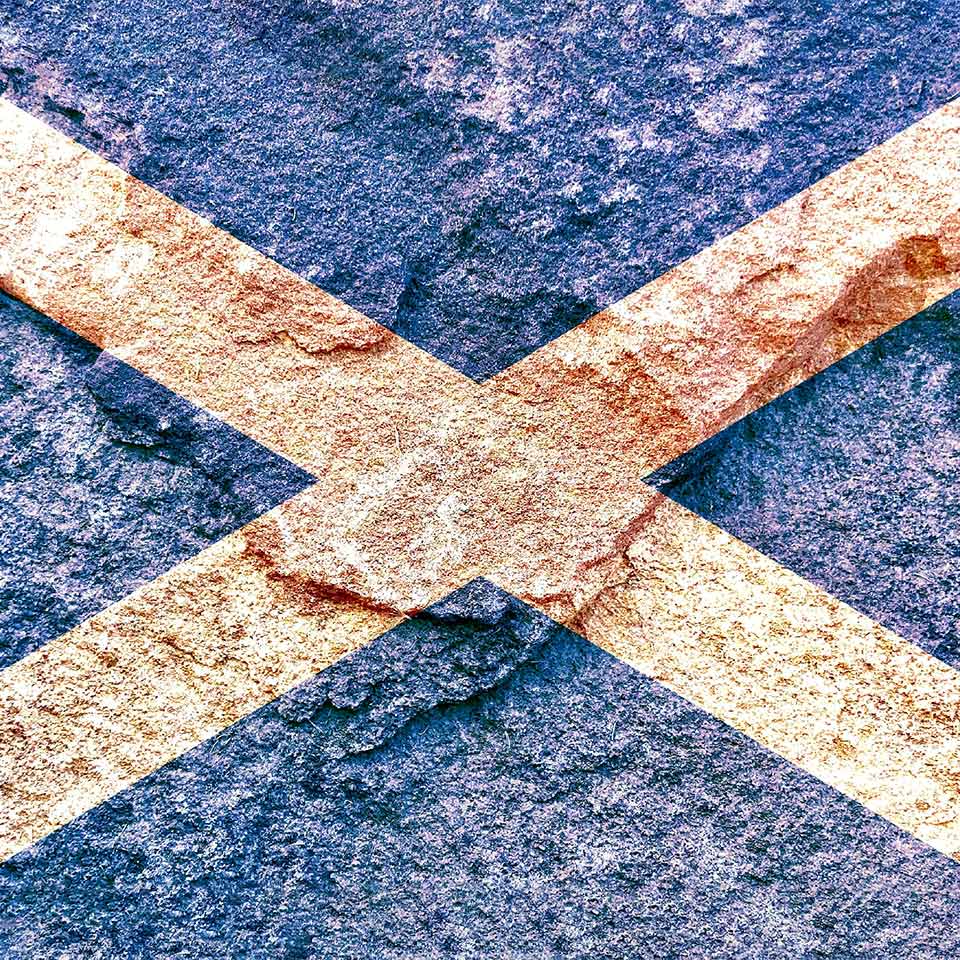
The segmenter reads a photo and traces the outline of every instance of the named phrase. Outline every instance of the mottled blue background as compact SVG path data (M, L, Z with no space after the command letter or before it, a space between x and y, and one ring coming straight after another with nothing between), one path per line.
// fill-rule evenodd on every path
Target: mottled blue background
M747 960L751 958L947 958L960 949L960 867L644 677L479 581L205 744L0 867L0 950L11 960L46 958L244 958L248 960L467 958Z
M954 666L960 667L960 294L955 294L737 423L655 474L654 483L675 499Z
M0 88L12 99L234 234L476 378L487 376L891 135L960 91L960 5L952 0L855 0L791 3L768 0L631 0L627 2L432 2L175 0L5 0L0 5Z
M0 293L0 667L6 666L312 483L310 476L49 319Z

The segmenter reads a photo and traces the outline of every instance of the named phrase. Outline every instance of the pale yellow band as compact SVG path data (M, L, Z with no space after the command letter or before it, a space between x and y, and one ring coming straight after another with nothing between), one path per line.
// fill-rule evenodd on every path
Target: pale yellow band
M525 415L530 430L548 430L574 457L590 456L629 470L651 471L954 290L960 286L960 101L937 111L499 374L491 384L512 401L513 416Z
M390 628L403 618L394 611L373 608L350 595L325 594L286 577L260 549L260 537L272 538L283 511L281 506L3 671L0 683L0 857L10 856L163 765Z
M473 385L467 378L16 107L0 98L0 287L309 471L331 489L344 492L381 467L378 461L399 443L410 446L419 435L437 430Z
M567 620L572 629L786 759L951 857L960 854L960 673L672 501L660 497L642 529L624 550L607 586ZM544 612L556 616L559 611L549 602L539 603ZM507 581L502 586L522 593L522 585Z

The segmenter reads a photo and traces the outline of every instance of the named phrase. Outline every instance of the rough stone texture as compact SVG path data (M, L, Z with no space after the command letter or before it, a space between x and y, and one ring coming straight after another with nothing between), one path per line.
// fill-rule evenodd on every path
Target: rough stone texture
M0 667L13 662L307 486L312 477L41 315L0 293L0 659Z
M3 674L0 852L12 854L142 777L477 574L484 573L587 636L944 852L960 851L960 675L656 493L642 481L653 462L662 462L960 285L960 118L956 105L944 107L480 387L12 105L0 106L0 281L54 316L319 474L316 486Z
M458 958L641 958L947 958L960 949L960 868L615 660L482 583L472 585L0 867L0 946L10 960L159 960L190 956L255 960Z
M7 96L336 295L476 378L486 377L912 122L957 93L959 11L951 0L787 4L770 0L647 0L600 4L479 2L439 5L418 2L176 2L169 0L45 3L38 0L7 0L0 15L0 82Z
M656 473L651 480L667 494L954 666L960 666L960 539L956 521L960 508L960 296L955 294L767 405Z
M311 583L282 569L282 554L261 547L274 544L288 507L310 497L306 492L238 530L1 672L0 684L0 861L25 847L326 668L347 653L383 634L402 619L401 615L325 583Z
M388 481L398 451L421 445L421 436L441 432L475 383L376 323L5 100L0 100L0 288L38 309L318 477L332 501L347 498L365 485Z
M645 562L659 566L658 625L683 614L692 573L669 552L643 556L649 497L606 448L633 449L608 427L623 395L634 402L623 435L663 453L644 402L660 390L678 401L664 415L688 443L874 329L859 322L882 299L884 324L957 273L956 198L929 185L952 178L956 124L947 110L924 147L875 170L890 194L843 179L854 199L834 218L806 198L733 243L729 269L708 274L714 255L658 286L686 298L675 327L650 325L644 294L588 329L548 385L528 370L473 405L421 363L378 328L335 303L299 284L201 224L75 152L53 169L15 154L4 187L20 200L2 215L4 278L24 276L70 318L119 340L231 408L255 419L269 393L278 405L255 423L318 464L331 441L329 486L355 485L338 501L267 520L254 539L227 537L199 578L190 562L127 605L4 676L4 788L42 806L34 837L77 814L374 634L398 612L374 589L426 573L438 583L472 548L519 573L522 593L570 605L601 642L623 630L641 648L660 639L645 617ZM760 5L688 3L659 19L654 8L516 11L362 6L179 8L169 5L6 5L2 48L8 95L480 379L948 97L954 50L929 41L956 21L952 5L812 7L795 16ZM27 915L9 932L10 953L175 955L178 936L208 935L202 951L275 956L274 930L290 956L358 951L522 953L547 930L554 955L620 955L653 941L668 955L937 956L955 949L954 867L803 775L568 636L526 638L516 606L490 598L480 655L470 652L471 627L416 634L381 658L372 647L359 685L334 671L315 682L330 706L308 711L300 693L178 761L11 862L12 898ZM730 631L674 630L670 644L721 660L728 674L691 670L693 693L718 685L744 715L784 674L817 692L825 668L828 697L878 656L882 670L869 699L840 704L851 728L894 716L898 743L916 741L911 763L958 730L957 673L915 653L927 685L892 671L903 649L864 627L849 648L795 652L790 628L822 644L838 604L783 604L784 591L764 590L762 562L729 546L697 569ZM164 311L129 313L96 302L100 283L114 294L158 249ZM645 766L598 751L611 717L637 727ZM873 745L834 738L815 748L847 773ZM69 206L82 172L100 180L111 202ZM747 684L727 638L759 654L762 685ZM710 324L683 329L703 287L714 297ZM757 627L779 612L787 622L771 655ZM174 329L201 356L235 372L227 384L169 336ZM484 758L446 753L477 729ZM771 338L763 323L786 302L800 304ZM689 376L700 355L733 379ZM567 669L589 675L572 686L539 682ZM789 723L771 729L784 751L799 737ZM954 797L957 779L949 762L933 770ZM61 261L19 262L31 244ZM625 582L602 583L625 559L634 566ZM889 231L864 228L861 200ZM324 859L312 859L303 836L321 838ZM17 186L37 173L46 194ZM350 708L372 687L370 713ZM776 718L795 706L779 689ZM62 199L71 219L44 216ZM938 806L919 817L951 825ZM260 356L277 365L254 377Z
M312 579L405 611L437 598L432 585L448 582L451 564L478 568L457 582L494 569L508 573L527 599L571 593L563 618L594 588L598 565L641 520L651 496L641 479L648 471L960 285L960 110L947 106L548 345L480 387L17 108L0 103L0 192L0 282L48 313L317 475L321 492L297 518L297 536L281 533L278 543Z
M578 633L810 773L945 854L960 856L960 673L670 499L659 497L611 569L606 587L582 608L572 624Z

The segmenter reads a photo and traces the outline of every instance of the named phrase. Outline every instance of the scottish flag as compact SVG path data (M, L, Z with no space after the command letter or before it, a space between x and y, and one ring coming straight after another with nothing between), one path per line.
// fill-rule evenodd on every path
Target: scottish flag
M0 955L16 960L439 960L951 958L960 950L960 109L960 8L953 2L682 0L433 3L296 0L0 0Z

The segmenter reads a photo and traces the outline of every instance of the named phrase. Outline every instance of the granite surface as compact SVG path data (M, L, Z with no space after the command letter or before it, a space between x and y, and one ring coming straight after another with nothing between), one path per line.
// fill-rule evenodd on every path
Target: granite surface
M595 958L946 958L960 948L960 867L635 672L480 580L0 866L0 947L10 960L203 957L284 958Z
M38 313L0 293L0 666L8 665L306 487L311 476Z
M488 376L916 120L958 93L960 11L952 0L781 3L774 0L633 0L608 4L481 2L439 5L412 0L389 2L102 0L51 5L40 0L7 0L0 8L0 92L235 235L477 379Z
M651 481L673 498L952 665L960 667L960 531L957 524L960 503L960 297L954 294L755 412L654 474Z
M157 771L0 866L0 952L13 958L334 957L949 957L960 947L958 866L673 694L488 586L476 583ZM783 3L718 0L631 4L204 3L7 1L0 6L0 85L3 95L476 379L484 379L949 99L956 93L958 9L951 3ZM5 457L3 575L13 601L5 664L302 488L310 478L20 305L3 299ZM956 641L952 602L953 356L950 308L910 324L735 427L657 477L672 495L950 661ZM417 446L391 429L388 468ZM538 502L540 475L516 503ZM324 570L305 550L290 563Z

